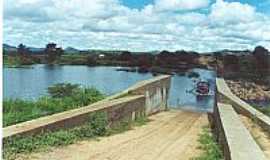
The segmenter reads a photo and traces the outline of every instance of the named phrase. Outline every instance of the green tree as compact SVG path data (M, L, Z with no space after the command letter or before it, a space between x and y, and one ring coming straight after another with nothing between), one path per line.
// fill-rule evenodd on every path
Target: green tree
M25 45L21 44L19 44L18 47L17 51L20 56L25 56L25 54L26 54L28 50Z
M253 54L255 61L255 65L256 65L255 67L257 71L257 72L260 76L264 77L264 76L269 74L270 66L270 62L269 62L270 60L269 51L263 47L261 46L257 46L254 50L252 54Z
M63 50L60 46L60 48L57 48L57 44L53 43L50 43L46 45L45 52L47 55L47 62L50 64L55 63L55 61L59 58L60 58L64 51Z

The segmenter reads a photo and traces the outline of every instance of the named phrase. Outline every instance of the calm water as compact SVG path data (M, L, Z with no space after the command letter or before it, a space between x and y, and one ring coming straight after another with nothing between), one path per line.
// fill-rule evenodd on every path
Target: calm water
M129 87L139 81L153 77L151 73L143 74L131 72L126 72L116 71L116 67L99 67L77 66L56 66L34 65L32 69L20 68L4 68L3 72L4 76L4 98L11 98L36 99L41 96L46 95L46 91L47 87L57 83L65 82L81 84L86 87L95 87L104 93L108 95L118 92ZM194 95L185 91L190 90L194 85L191 79L185 76L174 75L172 79L172 84L170 92L169 103L173 108L179 108L190 109L200 111L211 111L213 104L213 97L199 99ZM198 69L193 69L201 75L201 78L212 81L212 88L214 87L215 73L211 71Z

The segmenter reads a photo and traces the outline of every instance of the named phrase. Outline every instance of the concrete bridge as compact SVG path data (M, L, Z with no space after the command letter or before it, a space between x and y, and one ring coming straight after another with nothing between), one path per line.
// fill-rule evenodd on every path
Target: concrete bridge
M33 135L48 130L52 131L65 128L69 128L80 125L86 122L87 118L91 113L103 111L107 115L110 125L115 124L122 120L127 120L132 121L142 116L148 116L150 121L145 125L123 133L107 137L100 138L100 141L87 140L65 147L52 149L54 151L43 153L33 153L28 159L60 160L64 159L101 160L109 159L136 160L147 160L158 159L163 160L168 159L187 160L194 157L199 156L201 152L198 148L198 136L204 125L211 125L217 138L217 140L221 146L226 160L261 160L270 159L270 140L268 136L270 132L270 119L247 104L233 94L231 92L223 79L217 79L216 102L214 108L214 113L196 113L177 110L169 110L167 104L171 78L170 76L160 76L152 79L140 82L121 92L106 99L91 105L77 109L60 113L7 127L3 129L4 133L3 138L11 137L17 135ZM254 133L258 134L262 137L259 141ZM257 127L256 133L253 129L253 126Z

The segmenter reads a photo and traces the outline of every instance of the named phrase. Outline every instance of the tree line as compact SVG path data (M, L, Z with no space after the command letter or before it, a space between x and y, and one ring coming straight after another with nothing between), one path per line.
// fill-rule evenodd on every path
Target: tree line
M59 58L64 54L64 50L60 47L59 46L58 48L56 43L48 43L45 48L43 52L45 56L46 63L50 64L54 64L58 58ZM28 48L23 44L19 44L17 48L17 54L19 57L22 63L26 63L26 65L29 60L30 62L32 57L33 58L29 53L31 53L30 49Z

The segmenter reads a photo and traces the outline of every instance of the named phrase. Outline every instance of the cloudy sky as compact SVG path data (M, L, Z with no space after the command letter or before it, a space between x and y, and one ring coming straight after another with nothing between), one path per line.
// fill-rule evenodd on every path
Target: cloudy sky
M203 52L214 51L224 49L251 49L258 45L263 45L270 50L270 0L162 0L4 0L4 23L3 27L4 35L3 42L13 45L23 43L29 46L39 47L43 47L49 42L54 42L65 48L69 46L82 49L128 49L134 51L171 50L171 51L183 49Z

